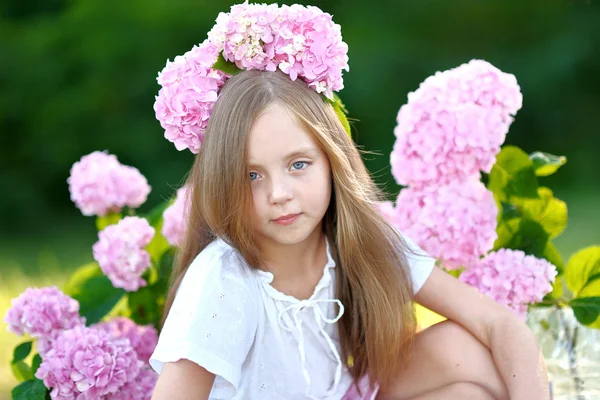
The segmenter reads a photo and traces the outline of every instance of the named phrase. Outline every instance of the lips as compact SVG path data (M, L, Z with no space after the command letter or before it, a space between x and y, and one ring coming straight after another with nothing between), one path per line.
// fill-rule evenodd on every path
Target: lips
M284 225L287 225L293 223L302 214L298 213L300 214L289 214L285 215L273 220L273 222Z

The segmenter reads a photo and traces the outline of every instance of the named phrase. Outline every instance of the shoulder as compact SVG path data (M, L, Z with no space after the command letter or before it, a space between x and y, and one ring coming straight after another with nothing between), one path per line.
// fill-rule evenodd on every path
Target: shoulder
M405 253L405 258L409 268L413 285L413 293L416 294L422 287L431 274L436 264L436 259L432 257L419 246L419 245L404 233L397 231L404 241L406 250Z
M254 276L237 251L221 239L215 239L195 257L185 274L177 291L176 299L182 297L187 297L187 302L191 302L195 299L199 300L207 291L212 292L216 289L222 289L229 293L236 292L251 292L256 285Z

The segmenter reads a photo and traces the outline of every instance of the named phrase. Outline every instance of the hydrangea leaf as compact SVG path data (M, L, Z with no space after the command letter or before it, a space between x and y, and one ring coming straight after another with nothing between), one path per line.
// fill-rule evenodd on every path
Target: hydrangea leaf
M38 379L32 379L21 383L17 386L11 391L11 395L13 400L44 400L47 398L48 390L42 381Z
M96 227L98 231L100 231L106 228L107 226L112 225L118 223L121 219L122 217L120 213L110 213L106 215L101 217L97 217L96 220Z
M29 380L33 378L33 374L30 367L23 361L11 362L11 369L13 374L17 381L21 382Z
M573 297L579 297L586 288L586 296L600 296L600 285L597 285L598 289L598 293L590 293L590 289L596 287L596 283L600 282L600 246L590 246L579 251L570 258L565 269L565 278L567 286L575 296Z
M535 152L529 155L529 157L533 162L536 175L539 176L547 176L551 175L557 171L561 166L565 164L567 160L565 156L558 156L547 153L541 152Z
M13 358L12 363L24 360L30 353L32 348L32 341L28 341L23 343L22 343L15 347L13 354Z
M242 71L239 69L235 63L225 60L222 54L222 52L220 52L217 60L212 67L212 69L218 70L230 75L235 75Z
M566 203L554 197L552 192L549 188L541 187L538 190L538 198L534 199L525 199L517 198L513 199L513 203L519 209L519 214L523 216L538 222L542 225L551 238L555 238L561 234L567 226L568 212Z
M494 250L505 248L524 251L527 254L540 258L544 258L544 251L547 247L549 236L542 226L536 221L525 218L514 218L508 221L501 221L497 229L498 237L494 244Z
M69 295L79 302L80 308L80 314L86 318L86 322L88 326L97 322L110 312L125 293L123 289L114 287L109 279L105 276L97 263L93 262L80 267L72 274L65 287L65 293Z
M496 158L496 162L489 175L488 188L502 201L509 201L512 197L529 198L538 198L537 186L537 179L533 162L524 151L515 146L504 146Z
M569 303L573 310L574 314L578 321L584 325L597 329L600 329L600 296L596 296L594 297L582 297L573 299Z

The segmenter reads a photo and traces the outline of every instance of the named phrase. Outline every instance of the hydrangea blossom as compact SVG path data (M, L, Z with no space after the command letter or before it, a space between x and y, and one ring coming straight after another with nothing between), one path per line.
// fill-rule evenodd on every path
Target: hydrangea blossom
M82 326L63 331L56 339L52 348L46 354L35 376L43 381L46 387L53 389L50 394L52 399L80 399L89 400L102 398L107 395L116 393L123 385L134 380L140 372L140 363L128 340L111 340L107 334L99 330Z
M42 356L50 349L54 340L62 330L68 329L85 324L85 319L79 315L79 303L53 286L42 288L28 288L19 296L11 300L11 306L8 310L4 320L8 325L8 330L18 335L28 334L38 339L37 346L39 352Z
M514 75L505 73L484 60L473 60L468 63L447 71L439 72L425 80L416 91L408 95L408 103L402 106L397 117L397 125L394 131L396 139L391 156L392 173L399 184L411 186L447 183L454 180L479 179L481 171L490 172L513 118L522 105L522 95Z
M161 232L163 235L172 246L179 246L183 240L187 226L187 214L186 210L189 193L186 187L178 189L175 202L166 209L163 214L163 224Z
M546 294L552 291L552 284L555 280L557 273L556 267L544 259L539 259L531 255L526 255L522 250L501 249L491 253L471 266L460 275L459 279L477 289L510 309L523 319L525 319L527 310L527 304L535 303L541 301Z
M145 202L151 189L146 179L136 168L120 164L115 155L97 151L83 157L72 166L68 182L71 199L84 215L89 216L94 215L103 216L111 212L118 212L125 206L136 208Z
M130 319L125 317L116 317L106 322L102 322L92 326L97 329L105 332L113 339L127 338L140 360L147 363L158 342L158 335L156 330L152 325L140 326Z
M156 116L165 130L165 137L176 145L177 150L188 148L194 153L198 153L210 114L217 99L219 90L230 76L212 68L221 53L226 61L233 62L239 69L246 70L255 69L267 71L281 70L295 80L299 77L317 92L333 100L333 92L343 89L342 70L349 71L347 51L349 47L342 40L340 25L333 23L332 16L313 6L292 5L279 7L275 4L243 4L233 5L229 13L220 13L206 40L199 46L167 63L157 80L161 87L154 106Z
M173 143L178 151L187 148L195 154L199 151L200 147L210 114L218 96L218 92L225 82L227 75L217 70L211 68L217 59L219 50L215 45L206 40L199 46L195 46L182 56L177 56L172 62L168 60L165 67L159 74L157 81L162 87L159 92L154 105L156 116L165 132L164 137Z
M150 400L157 382L158 374L148 366L143 366L136 378L122 386L117 393L107 397L108 400Z
M469 265L492 249L497 236L496 227L497 208L492 193L479 181L470 180L461 182L454 182L439 187L431 186L420 188L406 188L400 191L395 208L389 203L383 203L380 208L384 216L389 222L412 239L430 255L440 260L442 265L449 269L455 269L465 265Z
M151 241L155 232L154 228L150 226L146 219L137 217L125 217L116 224L107 227L99 232L99 239L93 246L93 254L94 258L115 287L124 289L128 291L135 291L147 283L140 277L150 265L150 254L144 249Z

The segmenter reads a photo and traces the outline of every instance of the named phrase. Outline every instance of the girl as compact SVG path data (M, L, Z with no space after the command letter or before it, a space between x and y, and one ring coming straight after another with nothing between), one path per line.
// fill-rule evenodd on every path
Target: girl
M252 70L239 73L226 82L213 109L203 143L186 183L191 189L188 230L173 272L174 280L165 308L166 320L150 364L160 374L153 399L420 399L502 399L525 400L549 398L546 370L534 337L526 326L503 307L434 266L434 261L385 222L377 208L382 198L332 106L300 79L293 81L283 73ZM416 334L412 300L417 302L449 319Z

